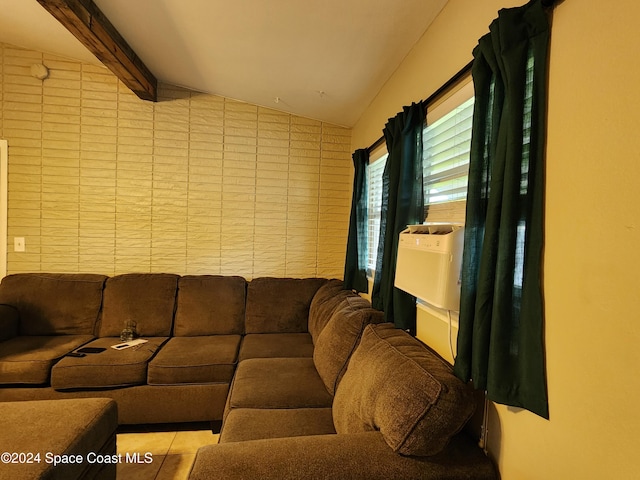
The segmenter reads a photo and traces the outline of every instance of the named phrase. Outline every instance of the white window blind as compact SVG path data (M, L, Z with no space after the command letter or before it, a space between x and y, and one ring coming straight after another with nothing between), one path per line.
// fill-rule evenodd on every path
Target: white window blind
M370 275L375 271L379 238L381 213L382 193L382 178L388 154L384 145L370 154L370 162L366 169L368 190L368 254L367 267Z
M464 82L450 95L439 104L431 108L427 114L427 125L423 132L423 166L426 216L432 221L464 221L464 200L466 199L474 99L473 94L473 85L470 79Z
M523 145L521 170L521 182L520 195L526 195L529 187L529 164L530 158L533 98L534 70L534 59L531 49L528 54L526 82L524 96L523 127ZM525 246L526 224L522 218L517 228L516 249L514 272L514 285L518 288L522 288L524 275Z

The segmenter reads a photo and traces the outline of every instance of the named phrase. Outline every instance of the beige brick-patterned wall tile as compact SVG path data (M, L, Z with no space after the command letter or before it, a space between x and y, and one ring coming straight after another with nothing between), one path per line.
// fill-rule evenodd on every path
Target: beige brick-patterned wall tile
M142 102L106 69L0 43L0 133L9 143L8 271L98 272L111 275L129 272L171 272L181 274L217 274L246 276L342 277L348 222L352 173L349 129L225 98L160 84L158 103ZM30 65L43 62L50 70L50 77L42 82L30 76ZM12 252L14 236L26 237L27 252Z
M14 252L12 248L8 248L7 262L9 273L13 262L23 265L26 270L41 270L41 212L42 190L43 115L42 84L35 90L35 95L25 95L19 92L19 86L23 85L33 88L36 84L30 74L30 64L42 62L43 55L38 52L25 51L3 44L2 52L2 138L9 140L8 191L8 237L20 236L25 238L28 247L26 252Z

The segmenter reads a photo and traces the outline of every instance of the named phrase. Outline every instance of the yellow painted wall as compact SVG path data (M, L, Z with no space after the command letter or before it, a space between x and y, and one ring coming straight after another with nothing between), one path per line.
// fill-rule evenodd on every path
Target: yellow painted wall
M342 277L349 215L352 177L349 129L211 95L160 85L158 103L143 102L133 95L105 68L82 64L38 52L0 45L0 136L9 142L8 272L35 271L114 273L160 271L183 273L235 274L253 278L261 275ZM42 82L30 76L30 65L43 62L50 70L50 77ZM13 252L13 237L26 237L26 253Z
M528 412L491 404L489 418L489 453L497 461L503 480L536 479L636 479L640 473L638 400L640 396L640 298L637 279L640 268L640 91L638 87L640 40L640 3L634 0L604 2L593 0L564 0L554 13L550 65L544 274L547 368L551 420L544 420ZM423 99L471 59L471 51L500 8L521 5L525 1L496 0L450 0L443 12L369 108L353 130L353 148L363 148L379 137L385 121L412 100Z
M450 312L428 305L418 304L416 315L416 335L420 340L428 345L440 355L444 359L452 364L457 350L456 340L458 332L458 312Z

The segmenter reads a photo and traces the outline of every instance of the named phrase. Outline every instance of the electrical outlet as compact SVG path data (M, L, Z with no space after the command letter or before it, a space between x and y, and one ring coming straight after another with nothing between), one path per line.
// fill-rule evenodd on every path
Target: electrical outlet
M17 252L23 252L26 250L25 239L24 237L14 237L14 251Z

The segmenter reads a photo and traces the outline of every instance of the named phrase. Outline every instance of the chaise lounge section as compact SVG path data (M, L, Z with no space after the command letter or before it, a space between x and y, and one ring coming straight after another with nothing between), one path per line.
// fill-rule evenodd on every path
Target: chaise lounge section
M363 325L362 338L353 352L343 375L338 379L334 397L327 404L313 403L308 396L294 396L290 388L276 385L283 379L264 370L261 387L274 387L265 401L259 405L258 393L247 403L247 393L238 398L236 390L253 390L248 378L237 376L231 390L219 444L203 447L199 450L190 475L190 480L202 480L216 476L227 479L259 478L264 479L313 479L334 478L357 479L496 479L496 471L491 463L463 429L475 409L472 392L453 375L449 365L413 337L388 323ZM291 383L305 383L307 372L299 371L297 378L290 378ZM242 373L246 361L242 361L237 370Z

